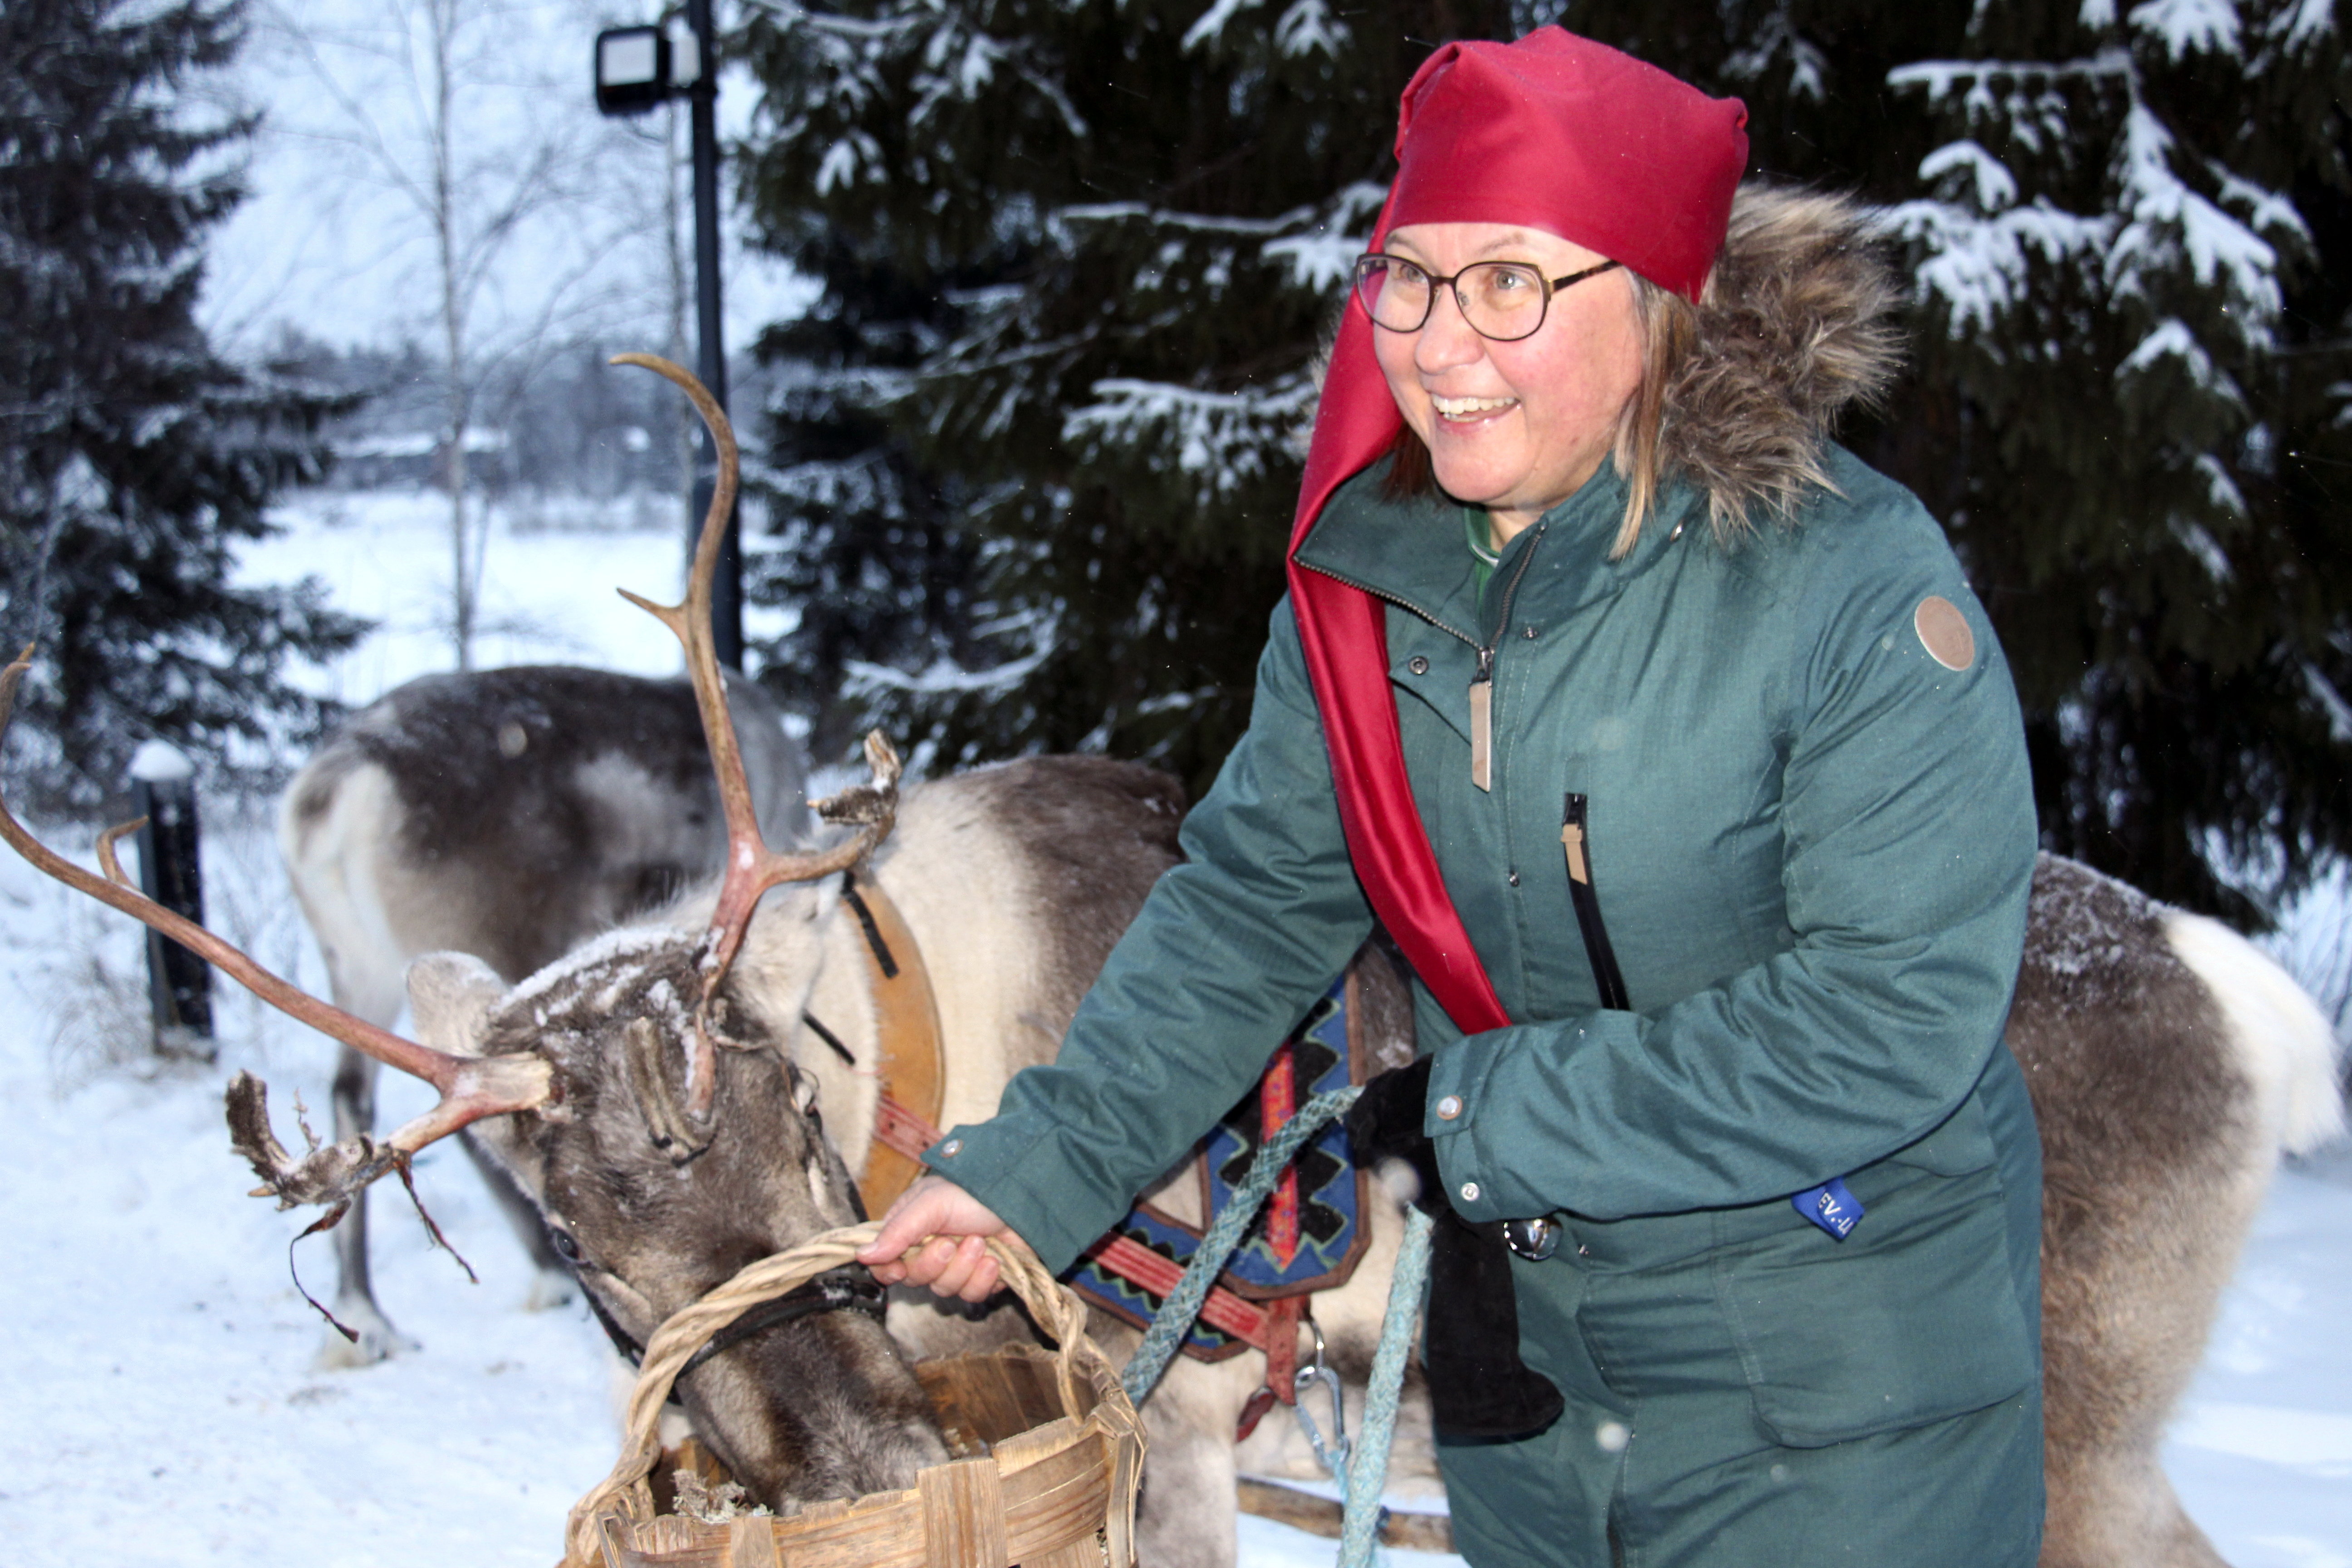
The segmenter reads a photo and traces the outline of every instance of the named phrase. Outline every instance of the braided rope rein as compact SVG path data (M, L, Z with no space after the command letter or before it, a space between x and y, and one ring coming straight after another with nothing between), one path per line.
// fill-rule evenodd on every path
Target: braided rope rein
M591 1568L603 1560L596 1534L598 1516L615 1510L635 1519L644 1510L643 1485L660 1457L659 1419L676 1377L705 1341L751 1308L788 1292L820 1274L846 1264L881 1231L877 1221L831 1230L784 1252L756 1261L697 1301L673 1314L652 1335L627 1405L623 1451L607 1477L576 1503L567 1518L565 1568ZM1003 1279L1057 1346L1057 1387L1066 1410L1077 1410L1080 1373L1097 1367L1108 1375L1108 1362L1086 1334L1087 1310L1073 1293L1052 1278L1024 1243L992 1238L986 1245Z
M1339 1568L1368 1568L1376 1548L1388 1463L1399 1408L1404 1367L1427 1282L1432 1229L1430 1217L1410 1205L1367 1392L1365 1410L1342 1483L1344 1498ZM1209 1291L1292 1159L1308 1140L1346 1111L1361 1093L1360 1086L1330 1090L1307 1101L1273 1137L1263 1142L1246 1176L1212 1224L1181 1280L1159 1310L1120 1379L1131 1401L1139 1405L1156 1385L1192 1327Z

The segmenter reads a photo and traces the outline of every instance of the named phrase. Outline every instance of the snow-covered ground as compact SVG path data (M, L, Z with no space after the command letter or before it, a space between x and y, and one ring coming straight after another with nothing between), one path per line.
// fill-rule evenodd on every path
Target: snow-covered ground
M220 1062L155 1073L123 1065L144 1047L142 943L131 925L0 855L0 1181L19 1262L0 1284L0 1563L27 1565L545 1566L559 1554L562 1515L617 1452L611 1353L582 1309L528 1311L529 1266L461 1153L436 1147L416 1163L419 1194L482 1282L432 1248L395 1187L374 1195L378 1294L423 1352L359 1373L310 1370L325 1329L288 1280L287 1246L306 1220L242 1195L251 1178L227 1152L219 1089L238 1067L268 1079L283 1138L299 1092L323 1127L331 1047L228 988L220 996ZM2188 1507L2237 1568L2352 1568L2352 1155L2340 1151L2278 1179L2165 1460ZM615 584L672 595L681 565L674 508L663 505L648 529L502 532L491 543L488 661L573 660L661 674L677 664L666 633L609 592ZM430 499L355 496L306 500L294 533L250 554L253 577L325 576L340 605L389 625L317 684L352 702L446 661L433 627L446 565ZM213 924L272 966L316 990L323 980L257 815L216 812L205 865ZM1253 1568L1306 1568L1332 1562L1332 1543L1257 1520L1243 1521L1243 1562ZM314 1238L293 1251L305 1285L332 1287L331 1247ZM387 1074L385 1124L422 1109L427 1094ZM1391 1553L1399 1566L1459 1560Z

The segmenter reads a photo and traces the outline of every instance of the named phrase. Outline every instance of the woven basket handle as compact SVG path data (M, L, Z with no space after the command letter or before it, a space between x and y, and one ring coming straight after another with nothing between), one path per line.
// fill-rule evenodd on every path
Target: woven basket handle
M706 1342L752 1307L785 1294L827 1270L845 1266L881 1232L878 1221L831 1230L791 1249L754 1262L698 1300L675 1313L652 1334L626 1407L624 1448L608 1477L573 1506L568 1520L566 1568L592 1568L600 1560L595 1521L609 1510L649 1519L652 1502L645 1483L659 1456L658 1423L677 1374ZM986 1243L1003 1279L1056 1343L1059 1390L1066 1413L1077 1415L1080 1364L1108 1363L1085 1332L1086 1310L1074 1294L1053 1279L1027 1246L1009 1235Z

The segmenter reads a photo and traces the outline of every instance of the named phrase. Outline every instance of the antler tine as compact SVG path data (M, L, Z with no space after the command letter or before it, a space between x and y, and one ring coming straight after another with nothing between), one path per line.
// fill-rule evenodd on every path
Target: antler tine
M731 882L747 852L764 848L738 741L729 711L711 626L710 602L716 567L739 483L740 452L728 417L698 379L677 363L656 355L630 353L614 355L608 363L646 367L671 381L688 395L711 435L718 456L718 478L691 564L686 599L677 605L661 605L625 588L620 595L658 618L681 642L711 755L730 838L729 878Z
M98 877L51 851L26 829L0 796L0 837L44 873L143 922L202 956L270 1005L382 1062L431 1083L443 1096L436 1108L398 1130L382 1148L404 1155L479 1118L544 1103L553 1085L550 1064L538 1057L471 1058L445 1053L403 1038L302 992L203 926L146 897L132 886L115 852L119 839L141 825L136 821L108 829L99 839L99 856L106 875ZM30 644L0 675L0 739L5 739L18 689L35 651ZM277 1188L290 1202L289 1188ZM330 1196L299 1201L334 1201Z
M688 1075L688 1114L698 1121L708 1116L715 1087L715 1052L708 1025L708 1007L746 935L751 914L761 894L782 882L814 879L855 865L887 833L895 816L895 788L900 769L896 754L877 731L866 743L875 784L843 795L861 796L855 819L862 827L851 839L826 851L806 854L776 852L761 835L728 704L711 627L710 601L717 562L738 486L740 454L728 418L698 377L661 356L629 352L613 356L609 363L651 369L686 392L711 434L719 463L718 478L694 554L686 598L677 605L660 605L624 588L621 595L655 616L676 635L683 648L711 755L729 833L728 863L703 955L704 992L696 1016L697 1036Z

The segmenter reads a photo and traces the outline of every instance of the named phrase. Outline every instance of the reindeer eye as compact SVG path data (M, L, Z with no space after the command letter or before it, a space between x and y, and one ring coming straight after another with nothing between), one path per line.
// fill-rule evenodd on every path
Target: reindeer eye
M577 1266L583 1261L583 1254L575 1238L565 1229L550 1226L551 1244L559 1255L568 1262Z

